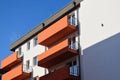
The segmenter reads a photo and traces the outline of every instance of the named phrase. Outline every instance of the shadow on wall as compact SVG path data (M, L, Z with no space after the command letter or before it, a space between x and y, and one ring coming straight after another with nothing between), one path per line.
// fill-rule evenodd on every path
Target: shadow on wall
M83 50L84 55L82 56L83 58L83 66L84 74L83 72L84 76L84 80L120 80L120 33L117 34L109 38L98 43Z

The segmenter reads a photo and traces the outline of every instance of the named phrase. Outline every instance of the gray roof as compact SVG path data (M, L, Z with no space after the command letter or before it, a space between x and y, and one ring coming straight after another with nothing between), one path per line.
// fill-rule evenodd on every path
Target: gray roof
M55 22L59 20L59 19L63 17L74 10L80 6L80 1L79 0L75 0L69 4L61 10L59 11L55 14L49 18L44 22L39 25L29 32L19 39L12 44L11 43L10 50L12 51L16 51L14 50L23 44L34 36L41 32L41 31L45 29Z

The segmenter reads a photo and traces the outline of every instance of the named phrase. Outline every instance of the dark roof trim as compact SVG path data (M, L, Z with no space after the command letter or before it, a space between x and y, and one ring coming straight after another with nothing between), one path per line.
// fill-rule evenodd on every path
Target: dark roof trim
M43 23L39 25L35 28L26 34L15 42L10 46L10 50L13 51L20 46L30 39L34 36L36 35L43 30L48 27L55 22L66 15L74 10L80 6L80 1L78 0L74 0L73 2L69 4L61 10L52 16L44 22Z

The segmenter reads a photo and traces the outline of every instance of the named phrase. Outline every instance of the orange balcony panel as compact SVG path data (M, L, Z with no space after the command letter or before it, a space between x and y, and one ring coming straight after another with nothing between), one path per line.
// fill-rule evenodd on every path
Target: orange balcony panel
M22 62L21 58L17 58L17 56L18 52L15 52L9 56L2 61L1 63L1 67L2 69L7 71L8 70L14 66Z
M38 43L45 46L49 47L50 46L57 41L58 41L62 38L69 35L69 34L73 33L76 29L76 27L72 25L71 26L68 22L68 16L66 16L64 17L52 25L50 26L46 29L40 33L38 35Z
M45 52L41 54L38 56L39 66L43 67L48 68L61 62L76 55L77 55L77 50L74 50L69 48L68 39L65 40L57 45L56 45Z
M2 80L23 80L31 76L30 75L29 73L24 73L22 69L22 64L18 66L9 71L3 75L2 76Z

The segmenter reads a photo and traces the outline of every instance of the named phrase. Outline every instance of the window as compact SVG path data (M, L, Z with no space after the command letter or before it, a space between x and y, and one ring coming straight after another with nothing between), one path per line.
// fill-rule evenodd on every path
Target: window
M67 64L71 67L69 68L70 70L70 75L78 76L78 67L76 61L73 61Z
M70 38L69 39L69 48L74 49L76 50L77 48L76 37L75 36Z
M22 52L21 46L18 50L18 54L19 56L23 53Z
M28 61L30 60L26 61L26 69L27 71L30 67L30 61Z
M31 49L30 48L30 42L28 42L27 45L27 50Z
M68 20L70 24L75 26L76 24L75 14L73 14L69 16L68 19Z
M38 43L38 38L36 38L38 37L34 38L34 45L35 47Z
M71 18L72 24L73 25L75 25L75 15L73 15L71 16L72 20Z
M38 64L37 57L34 57L33 60L33 66L37 65Z

